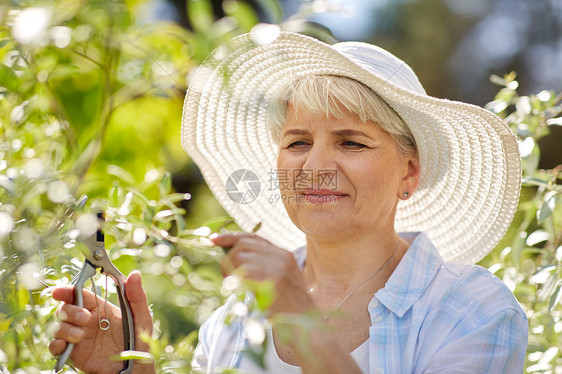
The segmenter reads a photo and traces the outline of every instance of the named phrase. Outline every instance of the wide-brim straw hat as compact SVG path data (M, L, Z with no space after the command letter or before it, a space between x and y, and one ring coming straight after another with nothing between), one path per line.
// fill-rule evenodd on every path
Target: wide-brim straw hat
M246 34L233 39L213 52L192 77L184 104L182 123L182 144L201 171L209 187L224 208L244 230L251 230L260 222L259 234L278 246L292 250L305 244L305 236L289 219L276 186L275 171L278 148L267 129L268 106L277 92L299 77L314 75L333 75L351 78L371 88L397 112L409 127L417 144L421 168L419 185L407 200L399 201L396 214L395 227L397 231L421 231L426 233L446 261L475 263L487 254L504 235L513 217L518 202L521 180L521 168L517 140L507 125L493 113L477 106L428 96L410 67L404 62L383 49L366 43L346 42L330 45L303 35L273 30L273 34Z

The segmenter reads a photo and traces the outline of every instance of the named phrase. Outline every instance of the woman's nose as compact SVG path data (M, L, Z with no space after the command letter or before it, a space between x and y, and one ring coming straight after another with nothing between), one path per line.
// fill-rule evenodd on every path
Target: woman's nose
M307 152L305 156L306 158L302 167L303 169L308 170L314 170L335 169L335 165L334 152L330 149L329 145L321 143L315 143L313 147Z
M335 153L327 146L314 146L306 155L306 159L297 178L296 184L303 188L326 189L331 189L331 186L335 180L336 170L337 170L335 157Z

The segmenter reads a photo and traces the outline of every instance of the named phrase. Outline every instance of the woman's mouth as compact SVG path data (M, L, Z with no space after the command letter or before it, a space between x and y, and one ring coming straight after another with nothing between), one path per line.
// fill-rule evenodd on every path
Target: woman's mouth
M303 198L306 203L319 204L335 204L339 200L347 195L341 192L332 190L317 190L308 189L297 192Z

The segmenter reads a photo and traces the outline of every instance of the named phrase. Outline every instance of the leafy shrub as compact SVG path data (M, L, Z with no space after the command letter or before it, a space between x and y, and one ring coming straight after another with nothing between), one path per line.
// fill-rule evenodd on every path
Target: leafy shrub
M492 80L502 86L494 100L487 104L487 108L504 118L518 138L523 170L523 184L521 196L515 218L506 236L493 252L483 260L483 264L502 279L514 293L524 308L529 319L529 339L526 367L527 372L559 372L562 368L561 342L559 338L562 327L562 309L560 303L562 296L561 262L562 258L562 214L561 193L562 165L546 170L539 169L540 153L538 141L549 134L549 127L562 125L562 120L559 116L562 111L562 94L544 90L535 95L519 96L517 92L518 83L515 79L515 74L511 73L502 78L493 75Z
M95 229L95 212L106 211L105 238L114 263L124 273L141 269L157 327L150 346L159 372L188 372L198 326L227 296L216 260L223 254L209 248L205 236L227 224L229 218L215 218L192 230L199 223L222 212L208 195L200 195L191 216L185 216L184 203L192 196L172 190L170 173L186 168L185 156L179 144L179 123L186 76L215 46L238 33L249 30L258 19L244 3L228 2L225 11L229 17L215 20L206 1L188 0L194 31L188 31L171 22L144 24L134 21L142 2L96 1L57 1L23 9L20 2L0 6L0 329L0 372L36 373L54 368L48 349L56 305L48 294L49 287L69 283L83 263L81 240ZM546 91L530 96L519 96L514 75L493 79L504 86L487 108L505 118L519 138L524 166L524 184L520 206L507 236L482 263L504 280L517 296L529 316L530 330L527 370L533 372L561 370L559 333L562 329L560 318L562 248L561 244L560 169L538 170L540 152L537 141L548 133L548 127L562 125L560 95ZM107 292L115 303L115 287L101 279L98 295ZM273 19L280 18L274 2L265 2Z

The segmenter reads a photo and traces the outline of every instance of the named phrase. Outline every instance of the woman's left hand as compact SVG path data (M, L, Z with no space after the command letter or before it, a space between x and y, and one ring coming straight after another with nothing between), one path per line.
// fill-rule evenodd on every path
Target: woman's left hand
M302 278L300 269L292 253L274 245L265 239L254 234L224 234L211 239L215 245L228 249L227 254L221 262L222 271L224 276L231 275L234 271L242 273L245 278L258 281L272 281L275 289L275 300L269 309L271 315L278 313L305 313L315 309L314 303L306 291L306 287Z

